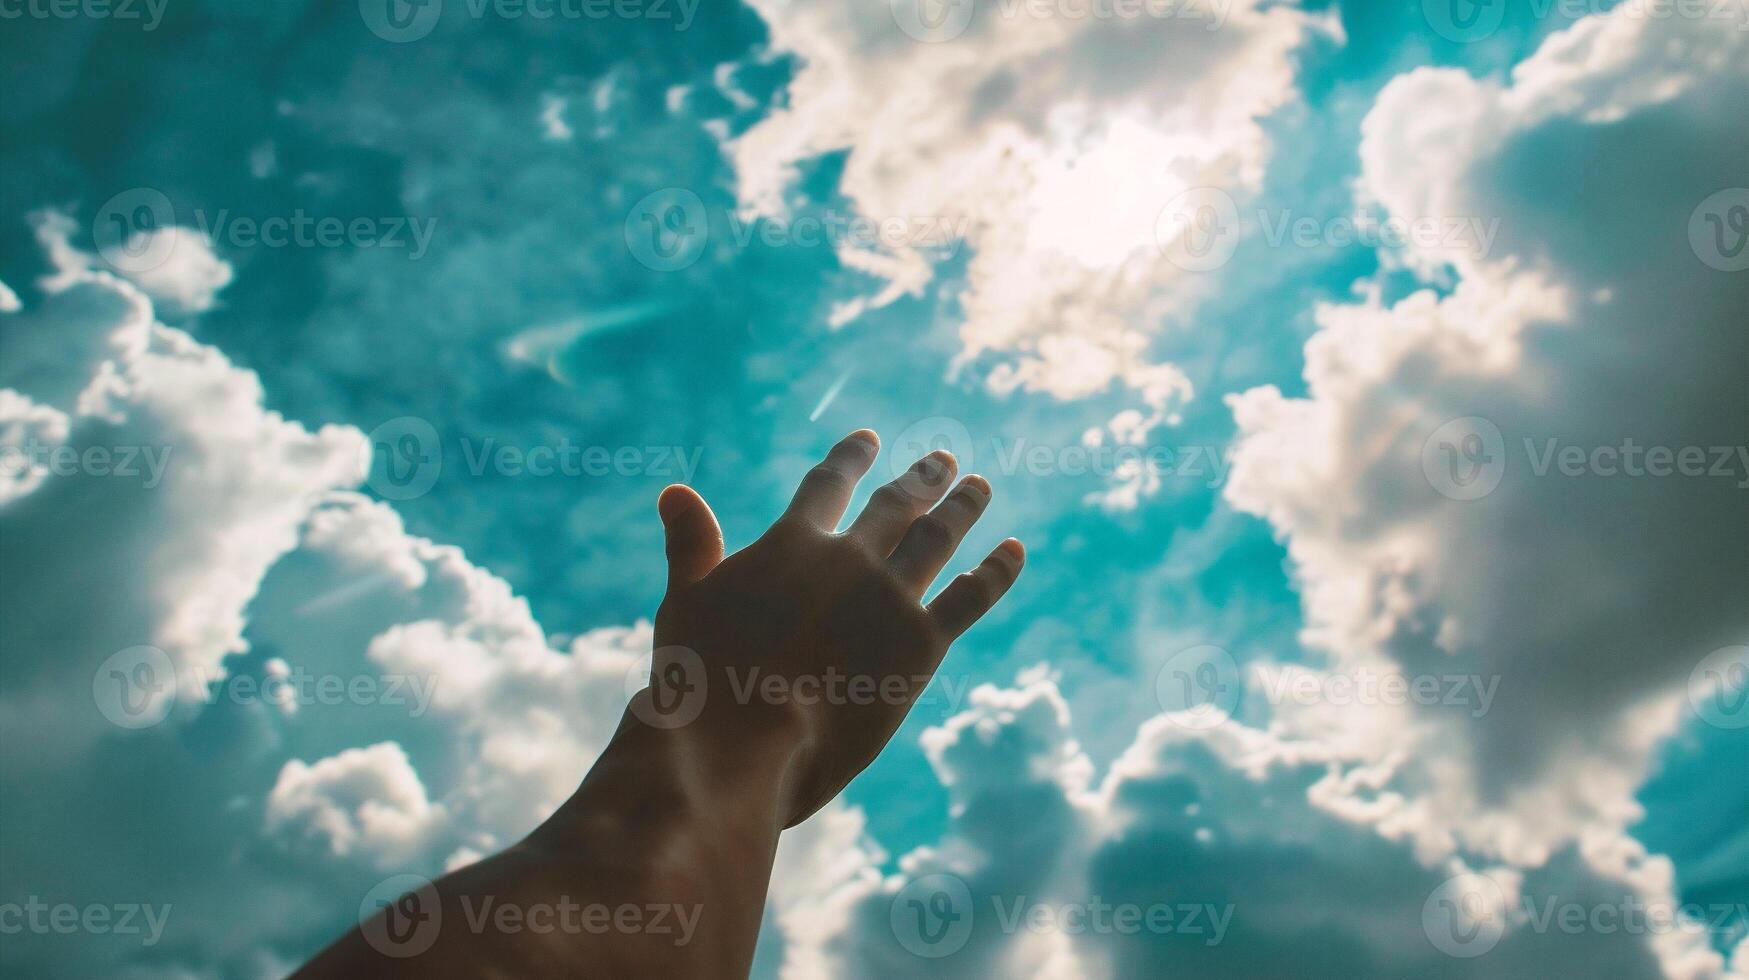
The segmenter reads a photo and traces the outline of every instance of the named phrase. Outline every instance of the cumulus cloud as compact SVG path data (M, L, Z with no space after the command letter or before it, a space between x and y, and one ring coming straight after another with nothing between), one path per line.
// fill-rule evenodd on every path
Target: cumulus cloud
M130 278L158 304L160 311L178 314L196 314L212 309L219 292L230 283L233 273L231 266L213 252L211 239L203 232L178 225L138 233L128 246L130 251L149 254L163 254L165 258L130 273Z
M792 946L785 977L970 976L1051 978L1149 976L1188 971L1200 976L1352 975L1361 977L1546 975L1597 972L1618 976L1720 977L1725 967L1700 922L1687 921L1659 931L1555 930L1545 912L1554 909L1676 908L1668 863L1617 837L1589 838L1535 869L1468 865L1456 858L1424 859L1410 843L1382 831L1374 815L1342 809L1342 756L1329 746L1227 723L1204 727L1165 715L1148 722L1100 781L1075 744L1067 706L1049 675L1033 670L1014 688L979 687L969 710L926 734L930 758L952 799L952 824L941 842L903 856L894 875L845 875L820 897L844 928ZM1440 899L1486 898L1453 912Z
M1405 220L1499 217L1497 242L1407 252L1409 266L1456 274L1455 289L1322 308L1306 353L1307 397L1290 398L1267 386L1231 398L1241 435L1226 496L1237 508L1266 517L1289 548L1303 595L1308 643L1328 656L1333 670L1496 678L1499 693L1485 715L1433 707L1392 716L1326 713L1285 719L1328 738L1370 724L1365 740L1402 760L1392 791L1400 823L1437 851L1457 843L1533 865L1586 829L1631 822L1652 751L1681 720L1683 682L1709 652L1749 636L1740 587L1749 571L1741 421L1749 412L1740 366L1749 362L1749 280L1717 270L1692 232L1712 196L1739 183L1749 142L1736 107L1749 92L1749 36L1703 19L1637 17L1627 10L1586 19L1551 37L1504 82L1478 80L1460 71L1419 69L1391 82L1363 124L1361 192ZM1703 454L1708 473L1646 475L1648 451ZM1578 467L1551 461L1551 452L1580 455Z
M1230 4L1157 6L1131 16L1076 16L1038 4L959 4L946 7L947 27L936 31L916 4L754 3L771 27L773 47L799 56L803 65L789 87L789 102L733 142L740 200L757 213L784 216L798 164L828 152L846 152L839 192L874 221L902 220L958 229L974 249L965 273L959 365L989 355L993 390L1037 390L1066 400L1120 385L1134 390L1159 425L1192 393L1180 369L1152 359L1148 345L1163 321L1208 282L1171 264L1162 248L1186 233L1169 205L1197 187L1220 187L1242 195L1258 187L1269 148L1258 121L1297 96L1291 55L1321 23L1290 6L1244 1ZM859 245L842 249L846 263L888 281L873 306L922 289L934 273L922 250L900 242L877 253Z
M392 509L349 492L368 464L362 434L345 426L309 431L264 409L256 376L156 319L152 299L132 283L95 269L66 241L66 221L49 215L38 230L56 265L32 307L0 316L0 432L9 465L0 529L7 543L1 643L8 655L8 682L0 701L0 768L10 801L0 814L7 869L2 900L63 893L84 902L148 899L174 909L160 946L148 951L123 936L88 937L75 950L32 935L8 938L6 969L115 975L151 969L191 975L279 976L346 925L364 891L391 870L429 874L508 844L532 828L574 787L618 720L628 673L648 665L649 625L597 630L555 647L506 583L469 563L459 550L409 535ZM122 682L169 687L170 708L137 728L104 700L107 658L145 645L160 652L145 676L120 670ZM122 448L153 449L169 462L152 481L142 460L122 471ZM79 463L64 467L44 451L69 446ZM126 800L127 834L104 822Z
M398 745L388 742L348 750L309 766L296 759L286 762L266 800L268 831L312 840L331 856L360 859L384 870L397 869L417 853L426 836L443 817L442 809L431 804L416 772Z
M70 417L50 406L38 404L16 390L0 388L0 504L32 493L49 475L49 469L42 464L41 455L65 443L70 427Z
M134 284L98 270L68 242L69 221L45 214L37 231L52 266L31 306L0 315L0 429L23 475L0 510L6 581L0 641L7 654L7 683L0 697L0 763L9 802L0 818L7 863L5 901L55 894L86 902L153 901L175 910L154 953L124 935L85 936L75 950L34 935L8 937L8 970L120 975L127 963L173 973L229 969L251 976L284 968L271 939L278 931L310 928L310 909L244 908L233 900L237 889L276 894L273 877L234 864L256 837L230 820L240 803L258 810L272 782L259 757L272 743L256 718L208 702L208 682L224 677L226 658L243 650L246 608L267 569L296 544L299 526L320 493L357 482L365 468L358 433L335 428L312 432L263 410L257 379L181 331L157 323L151 299ZM118 714L116 708L144 694L169 717ZM105 695L116 677L138 686L119 701ZM214 740L182 739L192 726L216 726ZM105 669L111 657L147 649L155 654ZM128 812L129 833L105 825L121 806ZM189 854L205 854L197 870L183 863Z
M39 223L39 234L60 261L39 307L7 316L0 384L14 392L5 425L58 429L41 407L67 415L66 435L25 452L23 464L49 475L1 516L11 548L69 564L64 581L83 581L84 590L58 590L16 608L0 631L7 649L19 651L14 682L25 683L96 667L55 655L55 638L76 634L90 640L87 656L147 643L163 649L176 669L183 697L197 697L205 679L220 676L223 657L243 649L244 608L266 569L295 544L299 524L319 493L359 482L367 461L359 433L336 426L311 432L261 408L262 392L255 375L234 368L219 352L154 321L151 300L128 282L69 260L66 220L50 215ZM95 611L84 589L118 598Z

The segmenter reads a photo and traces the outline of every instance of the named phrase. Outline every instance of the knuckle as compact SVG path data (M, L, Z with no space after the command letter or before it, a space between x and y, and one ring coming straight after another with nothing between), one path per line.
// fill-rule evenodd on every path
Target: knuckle
M870 507L885 510L898 510L907 508L911 499L911 494L896 483L888 483L880 487L870 497Z
M846 440L831 449L825 458L825 463L844 469L859 468L866 457L866 452L859 440Z
M884 577L891 573L887 562L887 552L878 543L848 532L842 536L847 552L848 569L852 569L857 576L876 577Z
M954 532L945 521L933 514L927 514L918 518L912 525L909 534L913 536L917 544L927 551L934 552L951 548L955 540Z
M1017 576L1017 570L1006 566L997 566L986 570L983 576L991 592L992 601L1000 597L1013 583Z
M987 605L994 601L995 595L995 586L988 576L975 571L962 574L959 578L964 581L964 589L969 599L974 603L980 605Z
M783 547L798 547L818 530L814 520L805 508L793 507L777 519L760 539L768 539Z
M983 512L987 508L989 497L972 489L961 489L952 495L950 499L953 505L971 520L975 521Z
M846 491L852 487L853 482L848 474L838 467L828 462L823 462L812 467L806 477L806 482L811 486L826 490L835 490Z

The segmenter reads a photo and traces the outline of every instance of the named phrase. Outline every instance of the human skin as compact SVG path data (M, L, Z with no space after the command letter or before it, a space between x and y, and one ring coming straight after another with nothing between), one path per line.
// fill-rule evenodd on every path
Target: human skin
M657 501L667 539L668 589L656 615L652 685L633 697L611 741L572 797L522 842L394 900L297 972L303 978L580 976L621 978L746 977L750 968L779 835L832 800L886 745L955 639L991 608L1017 578L1025 557L1019 541L1006 539L972 571L959 575L925 606L921 597L989 503L990 486L975 474L952 486L958 466L950 453L933 452L876 492L847 530L835 531L880 446L874 432L862 429L844 438L805 477L787 511L758 541L724 559L721 528L701 496L683 485L669 486Z

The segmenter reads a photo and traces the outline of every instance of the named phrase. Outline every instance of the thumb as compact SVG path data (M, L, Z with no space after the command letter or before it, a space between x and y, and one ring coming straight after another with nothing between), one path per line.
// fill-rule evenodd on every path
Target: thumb
M702 578L723 559L724 548L721 530L709 506L697 492L681 483L666 487L658 499L658 510L664 525L670 590L692 583Z

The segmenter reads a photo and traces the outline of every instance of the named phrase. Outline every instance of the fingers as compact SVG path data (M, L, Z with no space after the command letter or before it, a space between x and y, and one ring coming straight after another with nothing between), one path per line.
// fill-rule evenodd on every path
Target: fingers
M933 510L916 519L907 530L890 558L894 573L920 596L950 559L967 532L983 513L991 497L990 485L980 476L973 475L968 477Z
M957 637L988 612L1016 580L1024 563L1025 552L1020 542L1011 538L1003 541L975 570L958 576L926 607L938 626L950 638Z
M908 528L938 500L950 485L957 472L957 463L952 454L938 449L919 460L897 479L876 490L862 512L845 533L849 536L860 539L882 556L890 555Z
M665 530L670 590L700 580L723 559L724 548L722 532L710 508L698 493L685 485L677 484L665 488L658 500L658 508Z
M847 507L857 483L870 467L879 449L879 440L875 433L862 428L840 440L821 463L812 468L803 479L785 516L802 520L829 531L835 530Z

